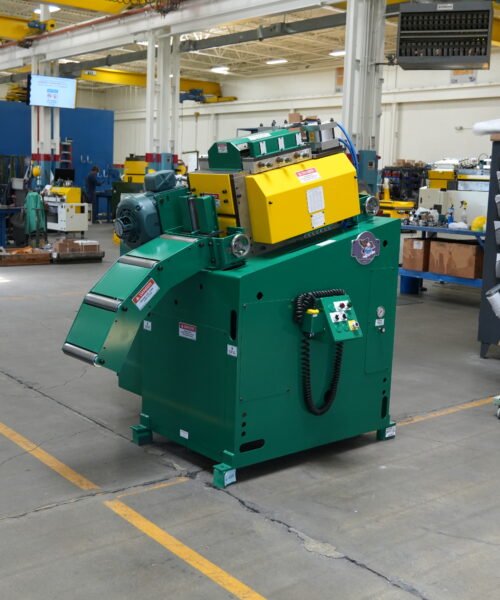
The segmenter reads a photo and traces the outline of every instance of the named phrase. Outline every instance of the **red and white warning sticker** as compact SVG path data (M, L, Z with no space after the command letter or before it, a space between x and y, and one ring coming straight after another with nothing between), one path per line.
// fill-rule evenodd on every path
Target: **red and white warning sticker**
M298 171L295 173L301 183L306 183L312 181L317 180L321 178L321 176L315 168L309 168L304 170Z
M134 296L133 301L136 306L141 311L146 305L156 294L160 289L156 282L152 278L148 280L148 281L138 293Z
M197 334L197 327L191 324L184 323L179 321L179 336L196 342Z

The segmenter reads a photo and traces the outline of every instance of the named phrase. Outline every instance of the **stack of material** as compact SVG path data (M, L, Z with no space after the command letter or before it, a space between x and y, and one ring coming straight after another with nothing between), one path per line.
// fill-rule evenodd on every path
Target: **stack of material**
M102 260L104 253L100 248L99 242L94 240L79 240L68 238L61 238L53 243L52 257L55 262L71 261L94 260Z
M45 264L50 264L50 252L40 249L29 246L10 250L5 250L0 246L0 266L25 266Z

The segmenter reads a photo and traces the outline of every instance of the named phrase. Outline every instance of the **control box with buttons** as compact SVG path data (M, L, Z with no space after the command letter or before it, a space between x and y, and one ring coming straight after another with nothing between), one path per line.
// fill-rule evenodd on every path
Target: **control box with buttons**
M362 331L354 309L352 301L348 295L338 296L319 299L322 306L327 323L336 342L340 342L363 337Z

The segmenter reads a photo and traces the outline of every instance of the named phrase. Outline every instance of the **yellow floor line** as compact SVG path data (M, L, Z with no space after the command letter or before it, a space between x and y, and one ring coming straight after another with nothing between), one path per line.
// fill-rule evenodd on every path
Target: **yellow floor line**
M190 479L186 477L179 477L172 481L167 482L153 486L147 487L146 488L124 493L120 494L115 497L121 498L138 494L146 492L175 485L179 483L185 482Z
M493 397L483 399L469 402L445 409L429 413L419 416L411 417L397 422L398 427L412 424L443 416L464 410L492 403L493 401Z
M118 500L104 501L104 504L122 518L191 566L212 580L240 600L265 600L265 598L208 560L137 512Z
M50 454L43 450L26 438L4 424L0 422L0 433L12 442L17 445L63 477L78 487L83 490L92 490L101 488L60 461Z

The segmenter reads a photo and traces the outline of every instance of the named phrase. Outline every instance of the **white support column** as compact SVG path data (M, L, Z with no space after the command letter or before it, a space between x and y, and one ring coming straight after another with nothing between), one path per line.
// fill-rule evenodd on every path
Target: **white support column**
M51 148L54 155L59 156L60 154L60 108L52 108L52 131ZM59 62L54 60L52 67L52 76L59 76Z
M385 28L385 0L348 0L347 5L347 14L344 71L344 81L342 123L352 138L358 150L377 150L381 115L382 69L383 55Z
M154 33L150 31L147 37L148 44L147 48L146 99L146 121L145 144L145 150L147 154L153 152L154 136L155 104L155 79L156 75L155 71L156 67L156 61L155 56L156 52L155 43L156 39Z
M211 143L215 143L218 139L218 125L219 115L214 112L210 114L210 139Z
M158 57L159 100L158 120L157 118L159 141L159 151L162 153L170 153L171 121L170 122L171 103L171 37L163 37L159 40Z
M395 102L391 103L390 120L390 133L389 137L390 141L388 157L387 156L388 164L394 164L397 158L399 146L399 104Z
M50 19L50 14L49 5L47 4L40 4L39 7L40 11L39 20L42 22L46 21Z
M43 106L39 107L38 120L38 127L39 133L38 140L39 152L44 156L43 160L46 160L47 155L50 155L51 149L52 129L51 108ZM50 64L46 62L39 62L38 67L38 73L41 75L50 75Z
M172 77L170 78L171 84L171 117L170 140L170 152L175 153L180 155L182 151L180 144L179 130L180 126L179 112L180 98L180 54L179 50L180 40L180 35L172 35L171 56L171 71Z
M35 106L31 106L31 154L35 155L39 153L38 144L38 117L39 107ZM38 60L36 56L33 56L31 62L31 74L38 74Z

